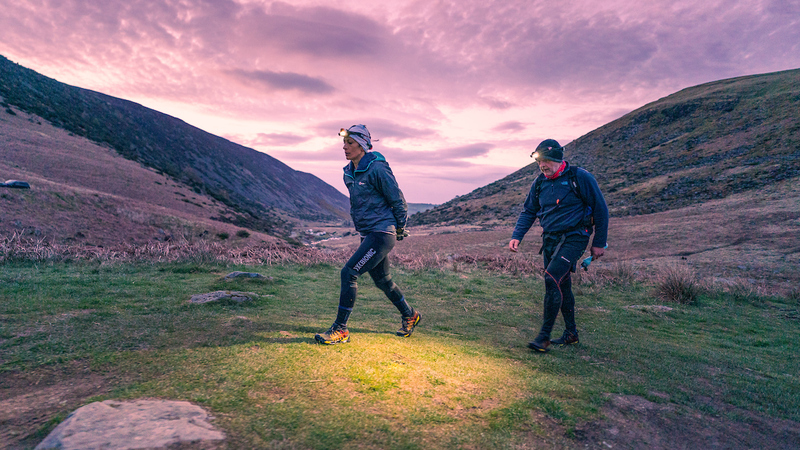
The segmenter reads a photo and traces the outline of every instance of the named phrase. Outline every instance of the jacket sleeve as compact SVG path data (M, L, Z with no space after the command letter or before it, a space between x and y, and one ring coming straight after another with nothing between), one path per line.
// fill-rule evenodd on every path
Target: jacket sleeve
M534 188L537 181L534 180L527 197L523 205L523 209L520 214L512 234L512 238L521 241L525 235L533 225L537 217L540 206L535 198Z
M584 175L577 178L580 185L581 192L583 192L589 205L592 209L592 213L594 224L594 235L591 246L602 248L606 246L609 221L609 214L607 204L595 178L588 171L582 170L577 173Z
M390 207L395 218L397 228L404 228L406 224L408 210L407 203L401 190L388 164L381 164L381 170L376 171L377 179L377 187Z

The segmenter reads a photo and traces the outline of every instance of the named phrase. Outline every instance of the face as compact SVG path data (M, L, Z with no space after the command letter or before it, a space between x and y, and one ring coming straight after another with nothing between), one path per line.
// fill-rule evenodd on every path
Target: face
M542 173L546 176L553 176L560 166L561 162L552 161L548 160L542 160L537 162Z
M343 148L345 152L346 159L352 161L358 159L364 155L365 153L364 149L355 140L348 136L343 138L343 142L344 144Z

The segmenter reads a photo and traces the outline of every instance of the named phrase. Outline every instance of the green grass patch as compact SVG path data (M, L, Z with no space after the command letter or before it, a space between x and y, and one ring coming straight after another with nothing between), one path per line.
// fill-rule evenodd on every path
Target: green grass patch
M266 447L289 448L513 448L536 437L567 439L578 424L600 419L609 394L636 395L655 403L670 402L683 410L719 414L705 399L713 398L738 408L781 419L800 420L800 385L796 371L799 353L791 338L800 332L795 307L767 297L757 302L719 294L704 294L693 305L672 304L669 312L627 308L632 305L658 304L649 286L582 287L576 301L581 344L553 350L546 355L532 354L525 346L539 328L543 287L537 277L522 278L477 270L469 273L395 270L394 279L423 317L420 327L408 340L393 335L400 322L396 310L366 276L361 281L359 295L350 323L351 344L320 347L312 338L332 323L338 301L339 268L327 265L250 267L192 263L148 264L8 263L0 268L0 377L61 367L75 361L86 361L93 372L115 379L111 393L88 400L150 398L189 400L209 409L234 448ZM258 293L258 299L250 303L188 304L191 295L218 290L238 290ZM232 270L258 272L270 278L222 280ZM559 318L554 335L564 328Z

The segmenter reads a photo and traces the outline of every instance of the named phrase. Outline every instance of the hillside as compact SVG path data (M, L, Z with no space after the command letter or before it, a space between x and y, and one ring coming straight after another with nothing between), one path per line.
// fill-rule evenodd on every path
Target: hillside
M800 175L800 69L729 79L689 88L644 106L565 145L565 157L573 164L586 168L595 175L606 197L611 214L615 216L644 214L670 210L759 188ZM539 173L537 166L533 163L502 179L427 211L416 214L410 220L410 225L471 223L476 224L514 224L534 177Z
M191 187L143 165L123 158L113 150L51 125L40 117L26 113L12 106L6 106L0 113L0 179L25 180L31 184L31 189L16 189L0 188L0 236L7 238L15 235L54 243L109 247L121 244L143 244L162 241L203 239L221 241L227 235L226 242L236 244L257 241L273 242L279 239L250 229L245 230L231 223L238 214L230 207L212 198L196 192ZM277 234L285 235L292 231L284 226ZM244 231L250 235L243 239Z
M271 232L283 227L284 215L303 220L347 220L348 200L339 191L311 174L297 171L270 156L231 142L187 124L180 120L128 101L64 84L22 67L0 56L0 95L5 111L11 105L42 118L55 126L98 143L109 146L125 158L143 165L191 187L196 193L213 198L229 207L231 212L226 219L237 225Z

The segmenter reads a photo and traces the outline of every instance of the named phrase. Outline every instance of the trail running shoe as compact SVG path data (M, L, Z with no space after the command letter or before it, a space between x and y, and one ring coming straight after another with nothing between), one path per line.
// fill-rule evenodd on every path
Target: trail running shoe
M334 323L326 332L315 335L315 339L318 343L328 345L343 343L346 343L350 341L349 331L346 327L342 327Z
M578 334L574 334L564 331L563 335L560 338L552 340L550 344L563 345L570 345L579 343Z
M415 328L419 323L421 319L421 315L415 311L413 316L409 317L401 317L401 328L395 333L399 336L405 337L409 337L413 332Z
M528 348L535 351L544 353L549 351L550 340L548 339L538 337L533 341L528 343Z

